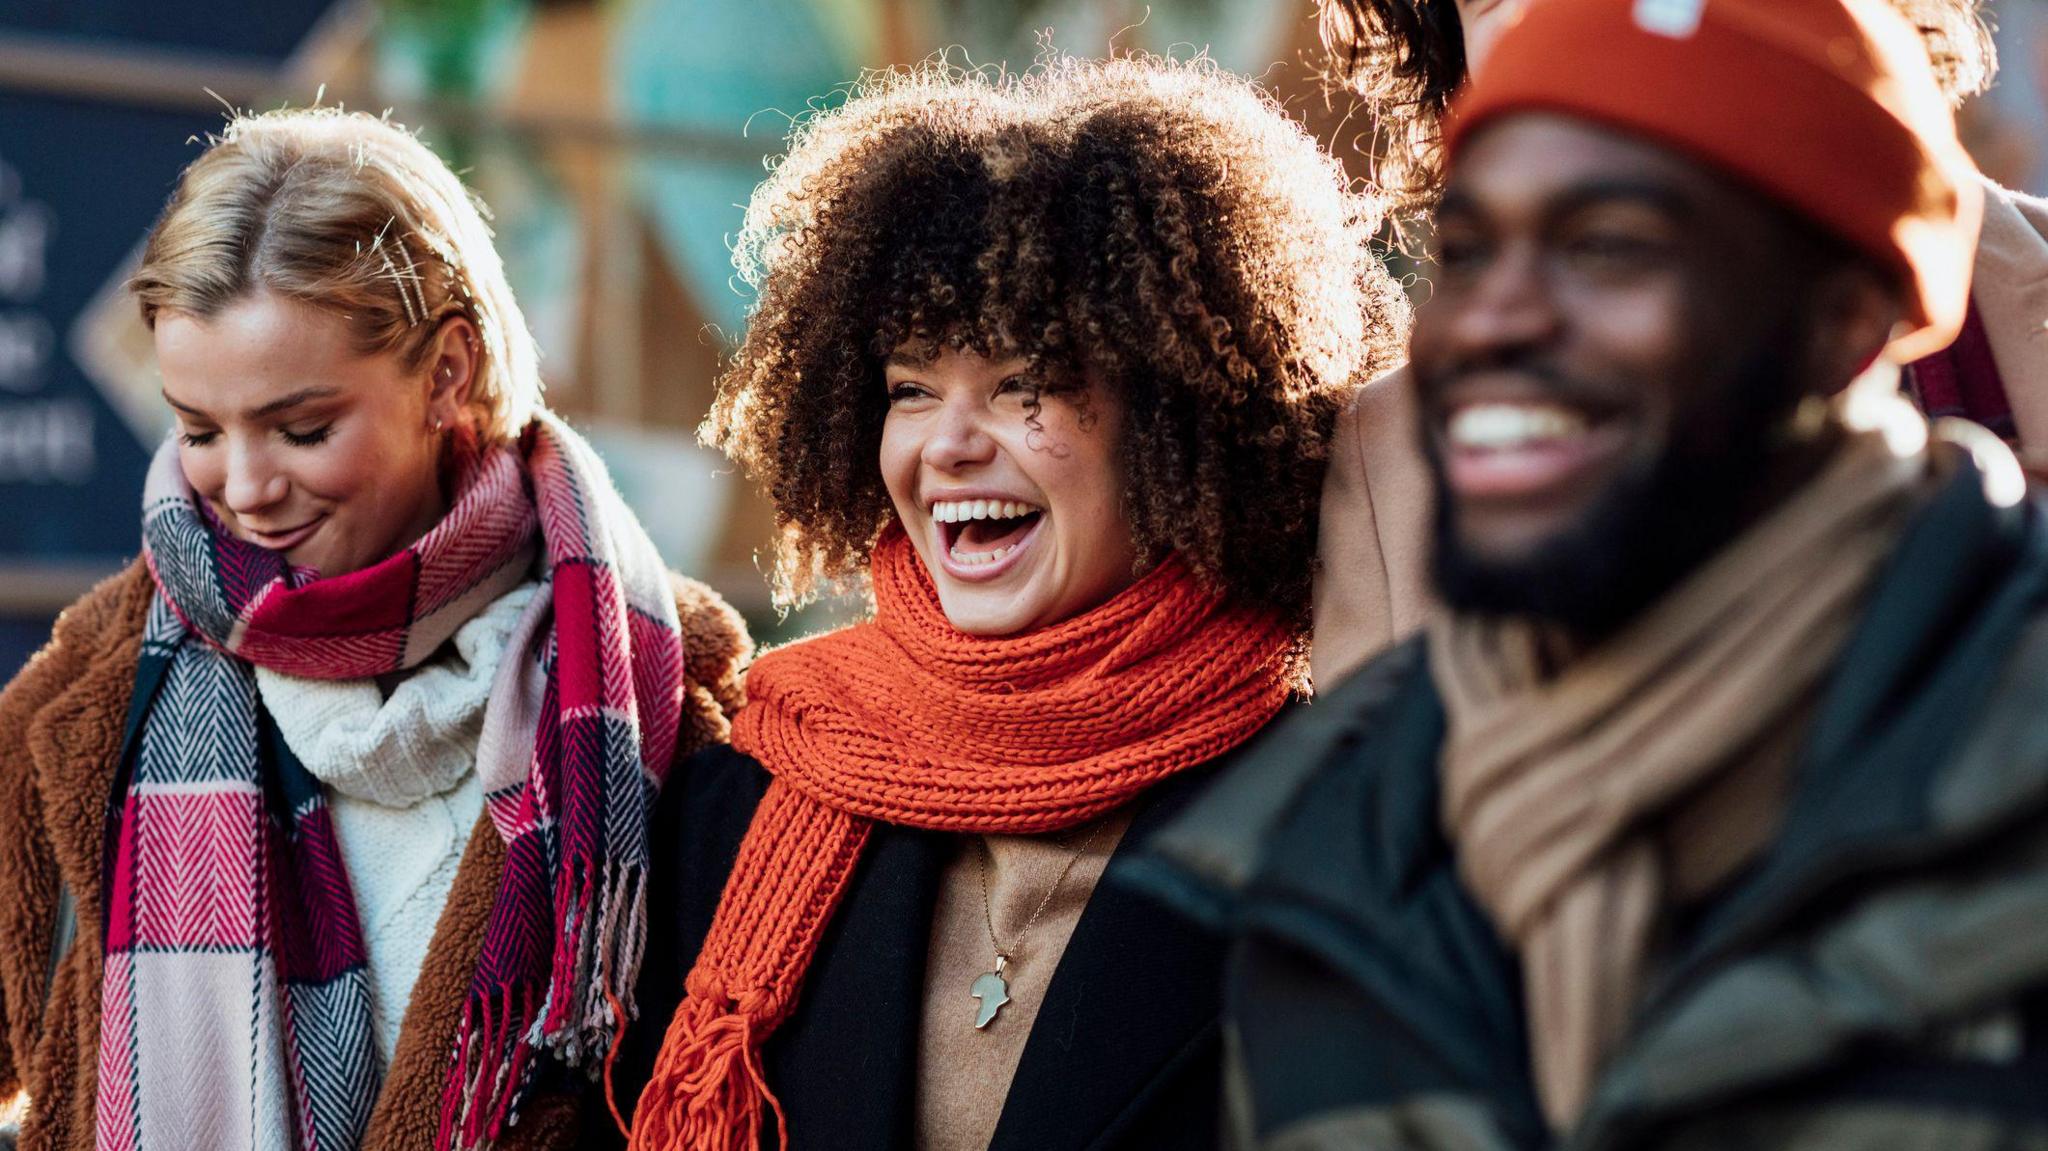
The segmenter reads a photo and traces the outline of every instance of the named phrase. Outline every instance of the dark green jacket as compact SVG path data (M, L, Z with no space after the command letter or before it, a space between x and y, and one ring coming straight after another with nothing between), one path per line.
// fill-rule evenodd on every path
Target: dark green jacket
M1446 721L1419 641L1392 652L1264 735L1206 795L1112 872L1234 937L1226 984L1227 1089L1239 1144L1274 1151L1319 1148L1502 1149L2048 1148L2048 537L2039 505L1994 510L1967 467L1914 522L1887 566L1829 684L1803 753L1783 829L1760 860L1684 921L1671 925L1651 986L1578 1127L1558 1137L1545 1129L1533 1095L1517 961L1462 884L1440 826L1437 763Z

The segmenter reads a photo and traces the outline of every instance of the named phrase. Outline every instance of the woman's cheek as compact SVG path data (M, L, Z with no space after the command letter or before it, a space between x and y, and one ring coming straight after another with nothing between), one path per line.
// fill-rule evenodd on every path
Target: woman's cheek
M218 451L182 445L178 448L180 468L194 491L209 498L217 498L223 484L222 466L218 461Z
M300 449L293 469L301 486L310 494L321 498L339 501L366 492L380 498L397 495L396 489L405 477L419 469L409 461L393 460L375 444L353 443L339 436L332 436L324 443Z
M917 472L918 452L914 437L902 421L892 417L884 423L878 461L882 479L887 493L899 512L911 506Z

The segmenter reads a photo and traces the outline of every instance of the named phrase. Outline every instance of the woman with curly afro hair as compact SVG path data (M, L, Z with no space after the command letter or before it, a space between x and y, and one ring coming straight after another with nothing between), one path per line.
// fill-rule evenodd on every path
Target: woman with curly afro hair
M669 1149L795 1148L1206 1148L1217 1144L1220 952L1213 939L1099 879L1121 841L1139 837L1301 692L1317 494L1326 439L1351 382L1392 366L1408 320L1403 296L1366 246L1381 213L1266 95L1204 61L1049 59L1018 76L932 66L870 77L844 104L800 124L787 157L754 195L736 252L759 301L704 432L767 488L780 526L773 581L786 603L853 581L872 590L872 619L765 655L752 666L731 752L698 757L664 796L655 835L670 848L653 876L644 1017L613 1060L612 1099L635 1107L631 1147Z
M1421 555L1429 527L1427 480L1414 444L1405 372L1364 386L1338 422L1321 512L1321 575L1315 603L1315 680L1323 689L1419 624L1431 607ZM1483 69L1491 44L1537 0L1316 0L1334 74L1374 109L1373 177L1398 219L1430 212L1442 187L1440 125L1468 71ZM1969 322L1953 347L1907 367L1903 381L1908 395L1931 417L1960 416L1984 425L2014 444L2037 471L2048 465L2048 352L2044 352L2042 317L2048 314L2048 202L1987 182ZM1989 88L1997 69L1995 45L1984 19L1986 0L1886 0L1919 33L1943 92L1955 106Z

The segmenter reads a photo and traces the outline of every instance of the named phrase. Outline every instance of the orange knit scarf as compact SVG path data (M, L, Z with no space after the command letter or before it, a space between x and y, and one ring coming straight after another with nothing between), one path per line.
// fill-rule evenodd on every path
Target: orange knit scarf
M639 1107L630 1145L636 1151L737 1151L755 1146L765 1106L774 1112L782 1146L788 1143L787 1124L761 1069L760 1046L793 1009L809 962L848 884L873 821L958 833L1032 834L1072 827L1116 809L1167 776L1212 760L1250 737L1280 709L1290 691L1291 630L1273 614L1229 606L1173 556L1109 602L1073 619L1016 638L971 637L952 628L908 539L893 526L877 544L871 565L875 619L762 656L748 672L749 705L736 717L732 744L761 762L774 777L750 824Z

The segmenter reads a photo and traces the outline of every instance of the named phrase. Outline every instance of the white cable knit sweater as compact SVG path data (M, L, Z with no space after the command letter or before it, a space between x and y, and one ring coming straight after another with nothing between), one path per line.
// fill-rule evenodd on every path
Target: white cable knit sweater
M541 585L529 582L488 605L386 697L375 680L313 680L256 669L258 692L292 752L324 786L361 920L369 962L377 1043L387 1066L392 1058L410 994L483 803L475 755L492 680L510 632Z

